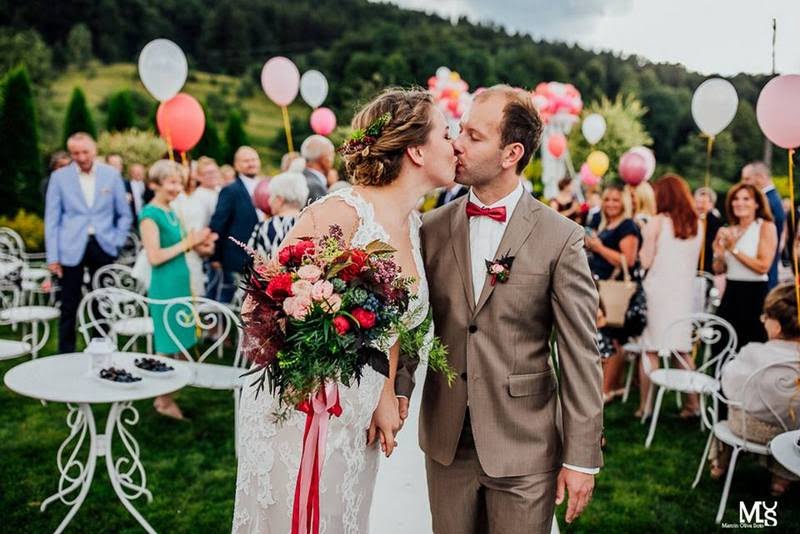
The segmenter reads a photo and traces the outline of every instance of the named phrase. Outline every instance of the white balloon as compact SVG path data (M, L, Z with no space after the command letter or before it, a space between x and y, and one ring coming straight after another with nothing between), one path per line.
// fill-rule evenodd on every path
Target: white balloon
M328 92L328 83L326 77L320 72L316 70L309 70L304 73L300 80L300 92L303 99L308 105L315 109L323 104Z
M652 150L646 147L642 146L637 146L630 149L629 152L641 155L644 159L647 166L647 170L643 181L648 181L652 176L655 172L656 162L655 156Z
M581 128L583 134L589 144L593 145L600 141L606 130L606 121L602 115L595 113L587 116L582 123Z
M715 136L728 126L735 116L738 105L738 98L735 88L729 81L719 78L713 78L705 81L695 90L692 100L691 109L694 120L700 130L707 135Z
M449 79L450 73L451 75L451 70L447 67L443 66L440 66L436 71L436 77L441 80Z
M158 100L162 102L171 99L181 90L186 81L188 73L188 66L185 54L178 45L167 39L155 39L147 44L141 51L138 62L138 71L142 82L149 92Z

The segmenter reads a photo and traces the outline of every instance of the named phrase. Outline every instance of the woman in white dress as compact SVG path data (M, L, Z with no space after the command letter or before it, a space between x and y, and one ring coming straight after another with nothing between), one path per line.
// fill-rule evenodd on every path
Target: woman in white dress
M692 314L694 279L697 271L703 235L698 230L698 217L688 184L679 176L667 173L654 184L657 212L644 227L640 260L643 268L648 270L643 285L647 302L647 325L638 342L647 353L649 368L641 361L639 374L640 382L640 404L636 417L641 417L643 413L650 413L651 407L645 405L650 384L648 373L659 367L658 350L667 350L686 353L691 351L691 333L689 325L682 331L676 332L668 339L664 339L665 330L675 321ZM696 395L687 395L687 401L681 417L696 415L698 410L698 399ZM687 364L692 365L691 358L687 358Z
M447 122L435 106L430 95L422 91L387 90L367 105L353 119L353 127L364 129L388 112L391 116L379 135L365 141L359 149L346 151L344 157L348 173L355 186L329 195L306 209L284 242L284 247L302 236L317 236L327 233L330 225L339 225L353 246L364 246L377 238L396 248L394 257L404 274L416 278L412 290L417 296L405 316L406 326L414 328L427 317L428 295L419 244L420 220L414 210L420 197L436 187L449 187L454 180L456 159L449 137ZM343 416L330 419L320 489L320 532L327 534L354 534L368 531L370 506L378 467L380 450L388 457L396 444L395 435L401 424L394 387L399 349L397 342L385 348L390 358L390 378L386 378L367 366L359 386L339 388ZM301 454L305 416L298 411L285 422L276 424L273 414L276 399L264 392L255 398L255 390L248 388L243 391L239 422L238 467L235 507L232 530L236 533L282 534L290 532L295 485Z

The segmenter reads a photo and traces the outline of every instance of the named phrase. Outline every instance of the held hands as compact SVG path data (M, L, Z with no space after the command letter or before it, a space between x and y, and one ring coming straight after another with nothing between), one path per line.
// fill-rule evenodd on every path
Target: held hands
M394 439L402 424L399 412L398 398L394 396L394 392L383 388L377 408L373 413L367 437L367 444L372 445L377 437L380 441L381 449L385 454L387 458L391 455L397 443Z
M196 252L201 256L205 257L209 256L214 253L215 244L219 237L217 233L208 231L209 232L205 239L193 247ZM203 230L209 230L207 228Z
M189 231L184 241L187 249L192 249L204 242L208 238L210 234L210 229L206 227L202 229Z
M571 523L580 515L591 500L594 484L594 475L588 474L562 467L557 477L556 500L556 505L563 503L565 499L565 488L568 495L568 504L565 518L567 523Z

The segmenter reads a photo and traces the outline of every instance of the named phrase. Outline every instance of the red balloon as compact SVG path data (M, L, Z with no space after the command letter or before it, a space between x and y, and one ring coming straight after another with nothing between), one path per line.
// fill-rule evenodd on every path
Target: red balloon
M195 98L185 93L179 93L174 97L161 103L158 108L156 119L159 132L171 148L179 152L186 152L195 146L202 137L205 127L205 117L201 106Z
M547 147L549 152L556 158L560 158L566 149L567 143L566 137L560 133L555 133L549 136Z
M269 204L270 194L269 181L265 179L261 179L257 185L254 191L253 199L254 205L268 216L272 216Z
M630 185L635 186L644 181L648 170L648 164L645 158L637 153L627 152L620 158L619 169L620 175L624 182Z

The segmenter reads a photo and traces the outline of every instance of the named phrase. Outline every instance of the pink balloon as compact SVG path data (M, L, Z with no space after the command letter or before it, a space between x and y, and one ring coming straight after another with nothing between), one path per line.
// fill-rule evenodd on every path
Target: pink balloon
M253 201L254 205L268 216L271 216L271 209L269 205L270 193L269 181L265 179L261 179L254 190Z
M175 151L182 152L188 151L196 145L202 137L205 127L205 117L202 107L194 97L185 93L178 93L177 95L161 103L157 109L156 120L158 129L160 134Z
M782 148L789 149L800 147L800 75L782 75L774 78L768 82L762 90L759 96L756 109L759 126L769 140Z
M560 158L565 150L567 145L567 141L564 135L560 133L555 133L549 136L547 148L549 152L556 158Z
M601 178L593 174L590 169L588 163L583 163L580 170L580 177L583 184L587 186L592 187L600 183Z
M640 154L631 152L627 152L620 158L619 169L620 175L625 183L634 186L644 181L647 173L647 160Z
M313 131L317 134L325 136L329 135L336 127L336 118L334 113L328 108L324 107L320 107L313 111L310 117L310 124Z
M639 146L629 149L629 152L638 154L642 156L645 160L647 165L647 171L644 178L644 181L649 181L655 171L656 165L656 160L653 151L643 146Z
M287 106L291 104L298 94L300 81L300 74L295 64L287 58L279 56L272 58L266 62L262 70L261 77L262 88L266 94L273 102L279 106Z

